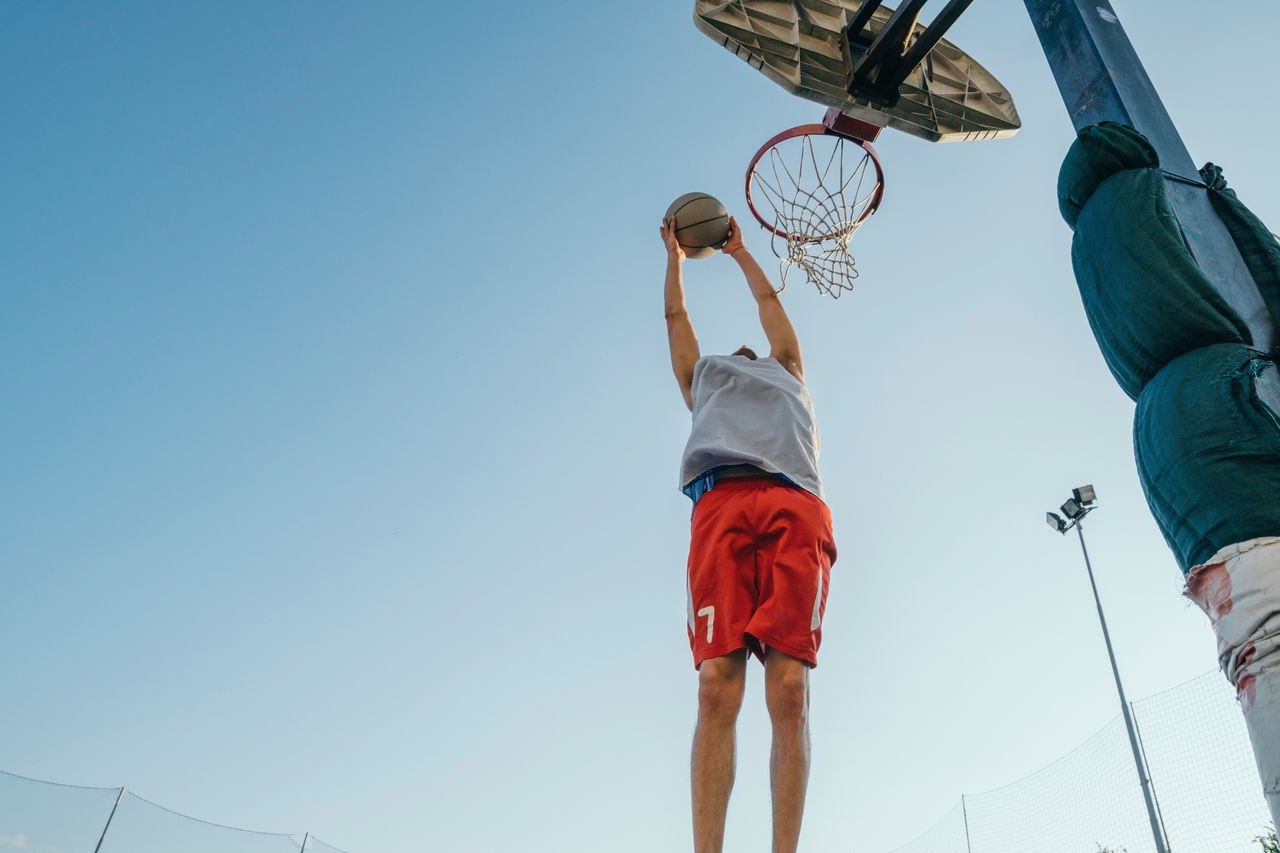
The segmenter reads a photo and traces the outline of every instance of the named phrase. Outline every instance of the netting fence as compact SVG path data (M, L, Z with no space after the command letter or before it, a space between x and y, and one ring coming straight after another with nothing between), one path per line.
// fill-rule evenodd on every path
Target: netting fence
M1079 747L1038 772L994 791L963 796L953 809L917 839L888 853L1095 853L1104 848L1117 853L1154 853L1156 848L1123 717L1118 717ZM1131 705L1170 853L1264 853L1257 839L1272 828L1241 711L1227 682L1216 671ZM174 812L119 788L88 788L31 779L0 771L0 853L280 853L344 853L312 836L264 833L217 825Z
M989 792L963 795L955 807L920 837L888 853L1091 853L1104 849L1120 853L1154 853L1157 849L1124 719L1121 715L1076 749L1041 770L1017 782ZM1264 853L1258 839L1272 832L1271 820L1241 711L1230 686L1218 672L1212 672L1184 684L1130 705L1169 853Z
M177 813L118 788L88 788L42 781L0 772L0 853L140 853L345 853L310 836L258 832L218 825Z

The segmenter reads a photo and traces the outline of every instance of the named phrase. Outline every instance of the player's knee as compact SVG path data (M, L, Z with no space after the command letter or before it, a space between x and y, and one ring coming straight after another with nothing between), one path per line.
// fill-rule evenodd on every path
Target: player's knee
M699 714L705 718L736 718L742 704L745 685L745 673L742 668L721 665L716 661L706 661L699 670L699 690L698 694Z
M809 702L808 673L803 667L790 667L784 670L772 672L766 682L766 702L772 720L776 723L802 723L807 719Z

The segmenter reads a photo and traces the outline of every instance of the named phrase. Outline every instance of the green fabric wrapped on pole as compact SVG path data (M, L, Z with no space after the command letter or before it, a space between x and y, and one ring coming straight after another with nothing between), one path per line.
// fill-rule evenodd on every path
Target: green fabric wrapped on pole
M1105 180L1115 174L1136 169L1159 169L1158 154L1144 136L1131 128L1111 122L1105 122L1083 129L1078 135L1061 167L1058 182L1059 209L1064 220L1075 231L1080 213L1098 186Z
M1137 403L1133 437L1138 470L1151 510L1184 573L1209 559L1225 546L1280 533L1280 374L1272 355L1255 351L1247 325L1219 294L1189 252L1166 194L1167 181L1152 145L1132 127L1103 122L1080 131L1059 172L1058 193L1061 213L1073 230L1072 261L1085 312L1106 362L1121 386ZM1280 242L1229 190L1218 166L1209 163L1200 172L1214 208L1225 225L1272 316L1280 318Z
M1249 343L1250 334L1246 324L1224 300L1187 250L1180 227L1165 196L1165 181L1153 149L1137 131L1118 124L1104 123L1083 129L1065 159L1058 180L1059 209L1075 231L1072 247L1073 266L1087 317L1108 366L1123 390L1134 399L1164 365L1186 352L1217 343Z
M1138 400L1134 429L1135 456L1140 480L1154 516L1184 573L1209 559L1224 546L1264 536L1280 536L1280 390L1280 375L1273 359L1241 344L1220 344L1192 351L1171 362L1146 386Z
M1280 319L1280 241L1238 198L1234 190L1228 187L1220 167L1210 163L1200 169L1200 175L1209 188L1209 197L1219 217L1226 226L1262 296L1271 315Z

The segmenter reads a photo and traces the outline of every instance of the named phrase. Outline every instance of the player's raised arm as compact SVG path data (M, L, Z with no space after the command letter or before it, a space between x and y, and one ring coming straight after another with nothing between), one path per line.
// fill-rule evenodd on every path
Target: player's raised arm
M761 325L770 346L770 356L783 365L794 377L803 382L803 369L800 348L797 335L776 291L765 273L743 244L741 232L736 220L731 217L729 234L722 251L737 261L744 274L758 306Z
M698 342L686 309L683 281L683 264L686 254L674 235L674 220L664 220L660 228L660 233L667 251L667 259L664 289L665 313L672 367L687 406L692 410L692 388L694 368L700 355Z

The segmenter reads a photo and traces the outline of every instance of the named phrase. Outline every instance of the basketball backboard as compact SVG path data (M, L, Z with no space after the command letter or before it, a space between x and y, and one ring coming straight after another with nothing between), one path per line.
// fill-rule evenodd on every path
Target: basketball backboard
M969 2L952 0L939 16L939 26L927 28L915 21L925 0L907 0L897 13L872 0L696 0L695 23L700 30L790 92L879 127L888 127L934 142L987 140L1013 136L1021 126L1011 95L997 79L963 51L939 35Z

